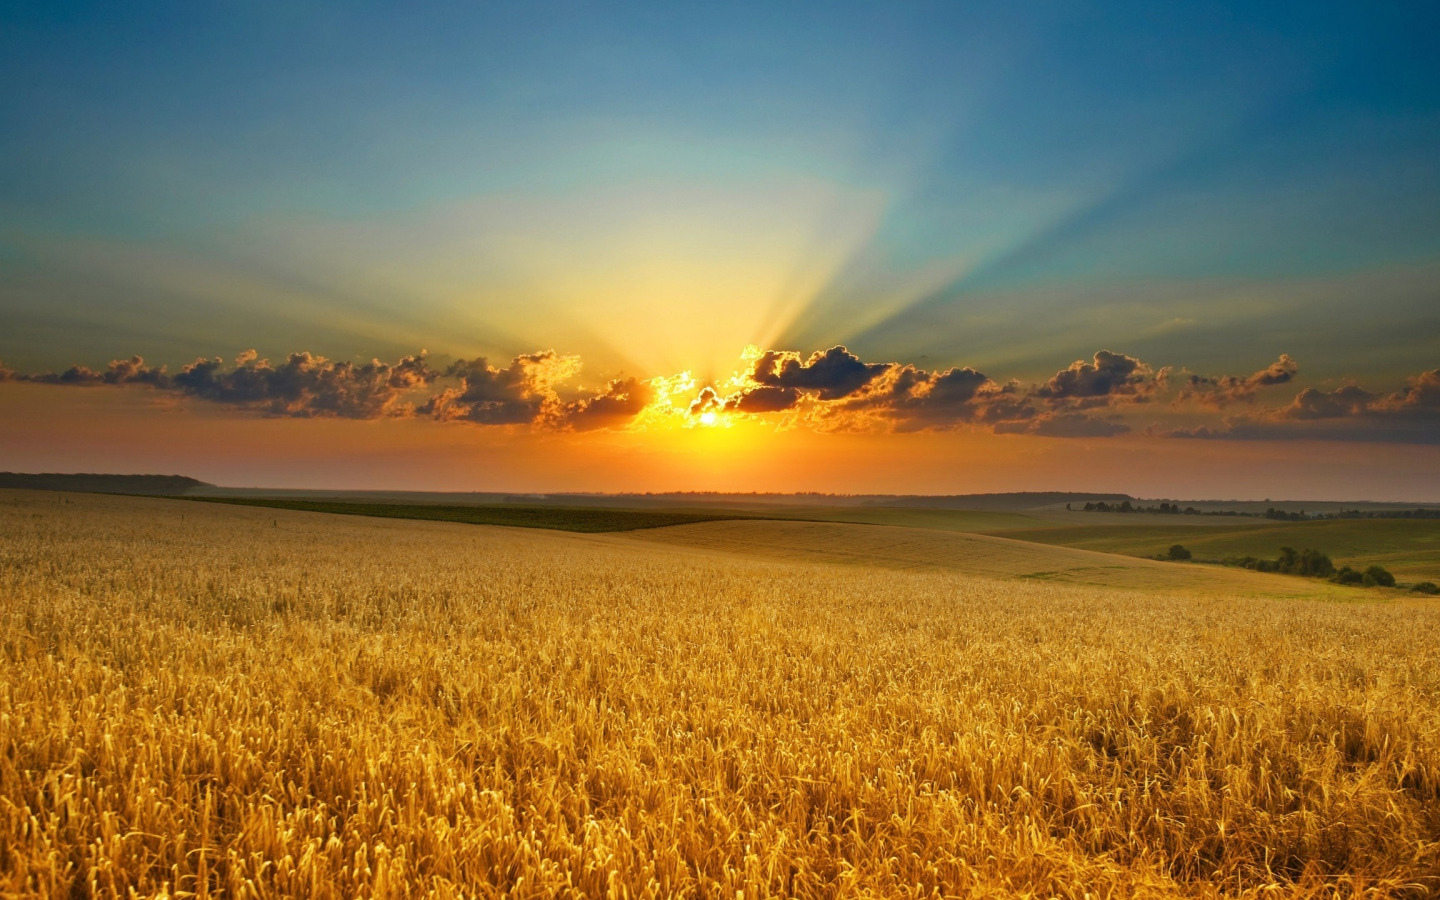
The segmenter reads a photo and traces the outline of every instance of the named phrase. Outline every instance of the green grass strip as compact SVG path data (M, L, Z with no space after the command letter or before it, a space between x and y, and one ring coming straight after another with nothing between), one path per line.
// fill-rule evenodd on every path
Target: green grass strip
M193 501L338 514L548 529L587 533L614 532L714 521L757 517L725 513L540 506L520 506L416 505L266 498L206 497L184 497Z

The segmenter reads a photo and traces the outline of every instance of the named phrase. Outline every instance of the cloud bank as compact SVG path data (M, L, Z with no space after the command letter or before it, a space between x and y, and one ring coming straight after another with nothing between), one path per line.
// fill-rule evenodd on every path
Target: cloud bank
M1218 409L1238 403L1252 403L1263 388L1292 382L1300 368L1288 354L1281 354L1277 361L1267 367L1248 376L1207 376L1188 374L1178 397L1178 402L1192 402Z
M1301 390L1287 405L1261 410L1252 414L1227 418L1217 425L1204 425L1167 432L1165 436L1203 439L1372 441L1431 444L1440 444L1440 368L1411 376L1400 390L1389 393L1372 392L1354 384L1347 384L1327 391L1312 387Z
M493 362L482 356L436 368L423 351L391 363L334 361L308 352L295 352L276 364L248 350L228 364L219 358L198 358L173 374L136 356L116 360L100 371L78 364L59 372L25 373L0 365L0 382L25 382L65 387L127 386L172 393L267 417L368 419L411 417L484 426L528 427L573 432L646 427L665 419L689 426L753 419L821 431L932 431L964 428L1035 437L1104 439L1131 433L1140 415L1168 414L1171 424L1150 423L1143 435L1167 438L1258 440L1309 439L1440 443L1440 369L1414 374L1398 391L1374 391L1352 383L1330 388L1307 387L1277 405L1261 406L1262 394L1294 383L1301 368L1287 353L1249 375L1205 375L1159 366L1108 348L1071 363L1039 381L999 380L968 365L928 370L911 363L864 360L841 344L805 355L798 351L750 348L745 368L723 383L697 384L689 374L613 378L594 388L572 387L583 367L580 358L543 350ZM1151 401L1170 397L1168 406Z

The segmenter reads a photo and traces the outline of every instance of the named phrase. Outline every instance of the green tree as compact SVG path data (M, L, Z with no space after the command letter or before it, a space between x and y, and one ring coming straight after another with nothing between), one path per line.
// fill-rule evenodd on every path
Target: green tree
M1379 565L1372 565L1365 570L1363 577L1363 583L1367 586L1373 586L1394 587L1396 583L1395 576Z

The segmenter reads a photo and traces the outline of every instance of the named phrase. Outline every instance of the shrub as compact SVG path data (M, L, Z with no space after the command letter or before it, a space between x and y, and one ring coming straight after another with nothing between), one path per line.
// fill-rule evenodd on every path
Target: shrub
M1380 565L1372 565L1365 570L1362 581L1367 586L1373 586L1394 587L1396 583L1395 577Z
M1259 559L1252 556L1225 559L1223 564L1242 567L1258 571L1308 576L1321 578L1335 576L1336 570L1328 554L1312 549L1298 551L1290 547L1282 547L1279 558L1272 560Z
M1178 544L1170 546L1168 553L1168 559L1173 560L1188 560L1192 558L1192 553L1185 546Z
M1362 584L1364 575L1348 566L1343 566L1329 579L1333 582L1341 584L1355 585Z
M1298 562L1298 574L1314 577L1327 577L1335 572L1335 567L1327 554L1319 551L1307 549L1301 553Z
M1433 582L1425 581L1414 585L1409 589L1413 592L1431 595L1440 595L1440 586Z

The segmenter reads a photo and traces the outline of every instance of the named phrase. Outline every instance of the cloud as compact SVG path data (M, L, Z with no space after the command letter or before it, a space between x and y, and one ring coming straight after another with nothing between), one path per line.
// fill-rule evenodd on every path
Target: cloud
M573 356L563 357L550 350L517 356L504 368L489 365L485 358L458 361L445 371L445 377L462 379L460 387L447 389L429 399L417 412L444 421L461 420L490 425L502 425L534 423L547 416L559 415L562 407L554 386L579 371L579 359Z
M712 387L703 388L690 409L692 416L713 410L725 410L746 414L761 414L788 411L796 408L808 400L823 404L852 396L895 367L892 363L865 363L843 346L837 345L826 350L814 352L806 359L797 351L769 350L760 351L740 380L744 387L724 398Z
M1244 377L1226 375L1211 377L1189 374L1178 398L1179 402L1191 401L1217 409L1239 402L1252 402L1262 388L1291 382L1298 372L1298 364L1287 354L1281 354L1277 361L1259 371Z
M726 408L727 398L722 398L713 387L707 386L700 391L694 401L689 405L688 412L692 417L712 412L718 412Z
M1055 405L1066 403L1081 408L1105 405L1120 396L1134 402L1143 402L1156 390L1162 378L1157 377L1150 367L1136 358L1106 350L1095 353L1092 361L1077 360L1033 391L1033 396L1046 400Z
M724 401L724 408L742 413L757 414L786 411L795 408L803 397L797 388L762 385L736 393Z
M46 384L65 385L97 385L105 383L103 374L84 366L75 365L60 373L50 372L18 375L17 380Z
M825 431L920 431L984 427L997 433L1072 438L1105 438L1130 433L1135 404L1147 401L1176 379L1169 368L1154 369L1137 358L1104 349L1039 383L1001 382L968 365L930 371L905 362L867 362L842 345L804 355L796 350L747 350L748 367L719 385L698 387L689 372L669 376L616 378L588 391L566 387L580 373L581 359L546 349L493 364L483 356L436 370L422 351L392 363L336 361L300 351L275 364L248 350L228 364L219 358L199 358L174 374L137 356L114 360L101 371L77 364L60 372L25 373L0 364L0 381L67 386L141 386L268 416L365 419L417 415L437 421L574 431L635 427L711 413L748 417L772 417L786 425ZM1353 384L1300 390L1287 403L1263 409L1254 404L1260 390L1292 383L1300 370L1291 356L1282 354L1271 364L1247 376L1184 374L1176 404L1182 426L1146 428L1149 436L1215 440L1308 439L1440 444L1440 369L1420 372L1389 394ZM1235 404L1249 404L1244 414L1221 418L1213 413Z
M841 345L811 355L805 363L796 351L763 351L741 379L741 389L722 397L712 386L702 390L690 408L691 415L715 409L751 415L803 409L812 424L827 430L865 430L876 427L905 431L952 428L969 422L991 422L1029 418L1036 413L1016 392L1016 385L999 385L985 374L965 366L932 373L912 365L892 362L866 363Z
M1349 385L1332 391L1327 392L1312 388L1301 391L1288 406L1275 411L1273 418L1303 420L1340 418L1366 415L1379 397L1354 385Z
M1405 388L1387 398L1384 405L1387 409L1399 412L1435 413L1440 412L1440 367L1409 378Z
M814 427L824 430L945 430L970 425L988 425L998 432L1033 434L1055 437L1108 437L1130 431L1124 423L1072 413L1040 413L1033 398L1044 398L1053 406L1101 405L1111 396L1133 397L1156 390L1151 368L1135 359L1106 351L1095 354L1094 363L1077 362L1045 384L1027 389L1017 382L1000 383L970 366L931 371L899 362L867 363L841 345L804 357L798 351L764 351L759 354L734 393L724 397L711 386L702 390L688 409L694 415L713 410L757 414L796 410Z
M860 389L894 365L888 363L866 364L843 346L838 345L823 351L816 351L803 363L799 353L792 351L764 351L754 362L749 373L750 380L755 384L768 387L815 391L820 400L834 400L850 394Z
M946 429L973 422L993 423L1011 420L1024 420L1035 416L1035 411L1018 393L1015 385L1000 385L983 373L968 367L951 368L940 372L930 372L908 365L894 365L871 389L838 407L837 413L877 416L890 420L898 430Z
M424 353L404 358L392 366L375 360L361 365L333 361L304 352L291 354L281 365L273 365L250 350L241 353L230 368L219 358L197 359L172 377L164 367L147 366L141 356L112 361L103 372L77 364L63 371L27 374L10 371L1 379L65 386L144 385L238 408L255 409L274 416L309 417L373 418L409 412L399 401L404 392L429 383L437 375L425 362Z
M279 365L260 358L254 350L246 350L229 365L221 358L199 358L171 376L164 367L148 367L140 356L114 361L102 372L77 364L61 372L21 373L0 365L0 381L20 381L63 386L146 385L234 408L257 411L267 416L366 419L421 414L441 421L462 421L491 425L533 424L582 431L624 425L646 406L652 394L649 381L633 378L612 380L596 392L562 400L557 388L580 371L580 358L544 351L517 356L504 366L492 366L483 358L460 360L440 372L430 366L424 351L391 364L375 360L361 364L331 360L306 352L291 353ZM460 383L430 395L417 410L409 398L443 378Z
M597 391L568 400L562 399L559 386L579 373L581 359L547 350L515 357L504 367L490 365L486 359L460 360L446 369L442 377L461 379L460 387L446 389L432 396L417 412L442 421L462 421L485 425L530 425L577 431L625 426L648 405L654 394L650 381L632 377L612 380Z
M1346 441L1375 441L1440 444L1440 368L1411 376L1401 390L1388 394L1374 393L1353 384L1326 391L1313 388L1302 390L1289 404L1253 415L1227 418L1220 427L1204 425L1161 432L1162 436L1203 439L1273 440L1312 439Z
M634 378L612 380L594 395L569 402L562 407L560 419L563 425L573 430L584 431L601 428L623 426L636 416L652 399L653 391L648 381Z
M158 387L167 387L170 381L164 366L156 367L146 366L142 357L136 355L127 360L112 361L102 377L106 384L147 384Z
M226 368L221 358L199 358L170 379L172 386L188 395L234 407L255 409L273 416L367 419L408 414L412 409L401 400L409 390L431 383L438 374L428 367L423 350L420 355L405 357L393 365L374 360L364 364L334 361L305 352L292 353L278 366L250 351L239 354L232 368Z
M156 368L146 366L140 356L134 356L129 359L112 361L105 371L96 371L80 365L74 365L60 373L19 373L7 369L0 373L0 382L9 380L58 385L145 384L163 388L172 386L164 366Z

